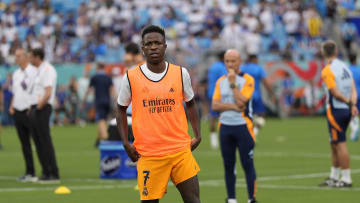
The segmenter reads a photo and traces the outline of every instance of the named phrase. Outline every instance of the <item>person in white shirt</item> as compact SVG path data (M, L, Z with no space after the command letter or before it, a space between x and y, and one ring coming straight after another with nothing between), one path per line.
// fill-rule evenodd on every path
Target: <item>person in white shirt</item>
M36 144L36 142L40 143L39 146L40 161L42 168L42 176L38 179L42 183L54 183L59 182L59 173L56 161L55 152L50 133L49 121L53 106L55 102L55 94L57 75L55 68L49 63L44 60L44 50L39 48L31 50L30 59L31 64L38 70L34 79L34 83L30 91L31 97L30 101L31 105L30 119L33 130L32 134Z
M36 73L36 69L29 62L27 54L25 50L21 48L17 48L15 52L15 61L19 68L14 72L12 80L13 82L12 90L13 94L9 110L10 115L14 116L15 125L17 132L21 145L25 163L26 168L25 175L20 177L18 180L21 182L33 182L37 181L37 177L35 175L35 171L31 145L31 130L30 121L28 115L30 104L29 100L30 98L29 90L34 77Z

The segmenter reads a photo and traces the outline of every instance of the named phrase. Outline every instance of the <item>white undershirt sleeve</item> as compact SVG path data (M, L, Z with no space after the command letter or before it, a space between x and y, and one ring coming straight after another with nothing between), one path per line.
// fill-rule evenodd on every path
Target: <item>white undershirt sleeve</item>
M126 73L123 78L121 84L121 88L117 99L117 103L122 106L128 106L131 102L131 92L130 85L128 80L127 73Z
M189 74L186 68L182 67L182 76L184 92L184 101L187 102L193 99L194 95L194 92L191 83L191 79Z

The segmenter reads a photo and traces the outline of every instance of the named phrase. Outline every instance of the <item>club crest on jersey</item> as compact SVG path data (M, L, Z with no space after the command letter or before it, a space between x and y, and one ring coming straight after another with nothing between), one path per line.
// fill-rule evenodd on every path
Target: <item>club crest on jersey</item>
M148 192L147 187L144 187L143 191L142 192L143 195L146 196L148 195Z

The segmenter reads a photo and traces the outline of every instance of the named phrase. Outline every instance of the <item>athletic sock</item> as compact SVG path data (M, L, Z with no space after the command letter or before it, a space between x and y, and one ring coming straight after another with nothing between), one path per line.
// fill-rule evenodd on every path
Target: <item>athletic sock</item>
M340 170L341 172L340 168L331 167L330 178L335 180L339 180L340 178Z
M257 136L259 132L259 128L255 126L253 129L255 137L256 136Z
M218 134L215 132L211 132L210 135L210 140L211 148L214 149L218 149L219 143L218 138Z
M342 170L341 171L341 181L342 181L346 183L352 183L351 174L351 173L350 169L344 169Z

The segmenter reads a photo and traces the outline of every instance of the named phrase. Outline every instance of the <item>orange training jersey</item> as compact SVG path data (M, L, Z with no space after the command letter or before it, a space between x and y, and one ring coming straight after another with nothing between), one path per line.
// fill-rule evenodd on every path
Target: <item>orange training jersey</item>
M160 81L152 81L146 77L139 66L135 68L128 70L128 77L131 91L132 109L132 127L135 140L134 145L138 152L143 156L162 156L175 153L190 147L190 137L188 134L188 126L183 104L182 68L178 66L169 63L166 73Z

